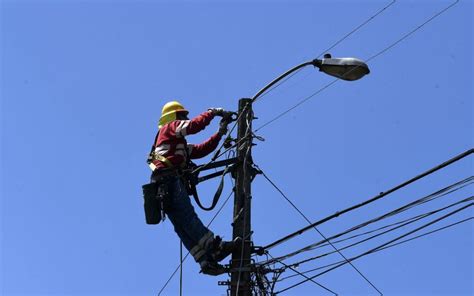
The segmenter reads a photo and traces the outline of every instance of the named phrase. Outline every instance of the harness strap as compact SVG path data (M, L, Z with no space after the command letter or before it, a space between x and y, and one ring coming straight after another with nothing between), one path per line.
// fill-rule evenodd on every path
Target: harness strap
M168 168L173 168L174 166L169 159L159 154L155 153L154 156L154 158L160 161L165 164ZM155 167L156 169L156 166Z
M192 183L190 184L193 197L197 204L200 208L206 211L210 211L214 209L218 202L222 193L224 185L224 178L227 173L228 173L229 167L226 167L223 173L217 190L214 196L212 203L210 207L204 207L200 201L196 188L196 184Z
M151 163L153 159L153 153L155 149L155 145L159 135L159 129L156 134L155 139L151 148L149 155L147 159L147 163Z

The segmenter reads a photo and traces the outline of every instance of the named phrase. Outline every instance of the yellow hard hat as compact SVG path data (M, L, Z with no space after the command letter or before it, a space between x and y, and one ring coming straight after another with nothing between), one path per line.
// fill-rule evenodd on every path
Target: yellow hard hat
M176 120L176 113L178 112L182 112L187 114L189 113L184 107L182 104L176 101L170 101L163 106L162 113L161 117L159 121L159 128L160 128L164 125L175 120Z

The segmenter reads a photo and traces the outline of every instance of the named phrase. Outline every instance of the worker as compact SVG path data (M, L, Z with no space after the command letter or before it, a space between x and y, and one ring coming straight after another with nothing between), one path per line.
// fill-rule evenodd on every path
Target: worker
M218 263L230 254L242 239L238 238L233 241L224 241L203 225L191 204L186 185L182 178L177 175L165 178L160 178L160 172L172 169L178 171L187 167L192 159L203 158L215 150L223 135L227 134L227 120L221 120L218 131L207 140L200 144L187 144L186 136L200 132L217 116L224 117L230 113L221 108L211 108L189 121L187 110L178 101L171 101L164 105L159 123L159 130L154 145L150 154L149 163L150 167L153 171L150 182L160 182L167 186L167 194L164 201L164 211L173 225L175 231L180 238L183 244L194 258L200 265L202 273L212 275L218 275L225 272L224 267Z

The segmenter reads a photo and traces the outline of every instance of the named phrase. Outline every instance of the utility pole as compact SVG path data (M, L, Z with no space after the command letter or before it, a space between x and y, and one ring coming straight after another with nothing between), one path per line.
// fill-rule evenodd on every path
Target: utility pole
M243 243L232 253L231 270L231 296L251 296L251 272L250 268L251 260L251 184L254 173L253 173L251 152L252 146L252 122L253 118L252 103L252 99L239 99L239 111L237 141L237 152L238 166L234 173L235 183L233 221L233 238L242 237Z
M319 68L320 71L343 80L347 80L351 81L359 79L371 72L368 67L361 59L351 58L332 58L330 54L326 54L322 60L316 59L302 63L288 70L272 81L256 93L251 99L247 98L243 98L239 100L239 107L237 143L237 165L232 174L235 179L234 205L233 218L233 239L240 236L244 242L234 250L230 264L231 281L219 282L220 285L230 285L231 296L251 296L254 284L251 280L251 273L255 272L257 285L261 286L259 279L259 275L252 265L251 258L251 254L253 246L251 234L251 183L255 175L260 172L254 168L252 158L251 150L253 145L252 122L254 118L252 108L252 103L254 102L274 85L292 73L306 66L313 66ZM256 253L263 252L264 248L260 248Z

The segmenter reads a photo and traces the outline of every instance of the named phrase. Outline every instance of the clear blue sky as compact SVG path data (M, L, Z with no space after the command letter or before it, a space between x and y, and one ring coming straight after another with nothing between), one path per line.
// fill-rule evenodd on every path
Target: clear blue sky
M303 61L313 58L391 1L5 1L1 3L1 229L0 294L6 295L156 295L179 261L179 241L169 221L157 226L145 226L140 188L150 177L145 160L153 139L163 103L177 98L195 115L212 106L235 110L239 98L250 96L283 71ZM473 1L461 0L457 5L390 50L370 62L371 74L357 82L338 82L258 133L267 140L254 148L254 160L313 221L365 200L473 146ZM357 260L354 264L386 295L473 295L473 222ZM450 1L398 1L383 13L330 51L335 56L355 56L366 60L446 6ZM259 176L253 185L253 237L256 244L263 245L306 225L304 220ZM473 156L382 201L321 226L320 230L328 236L473 174ZM333 80L309 67L255 104L257 127ZM349 266L317 279L341 295L375 295L375 291ZM225 288L216 285L227 276L210 277L199 274L197 265L190 259L184 266L184 295L225 295ZM230 239L232 206L230 202L212 225L213 231ZM272 255L281 255L321 238L311 231L296 240L272 250ZM433 205L429 203L413 215L473 194L471 186ZM282 295L331 295L310 283ZM216 186L211 182L198 188L205 203L209 203ZM215 122L201 134L190 138L191 143L202 141L218 128ZM439 224L444 225L473 215L472 209ZM177 276L165 291L164 295L178 294ZM341 259L336 256L312 263L301 270ZM375 244L344 252L349 257ZM215 213L197 212L207 222ZM231 187L227 181L224 196Z

